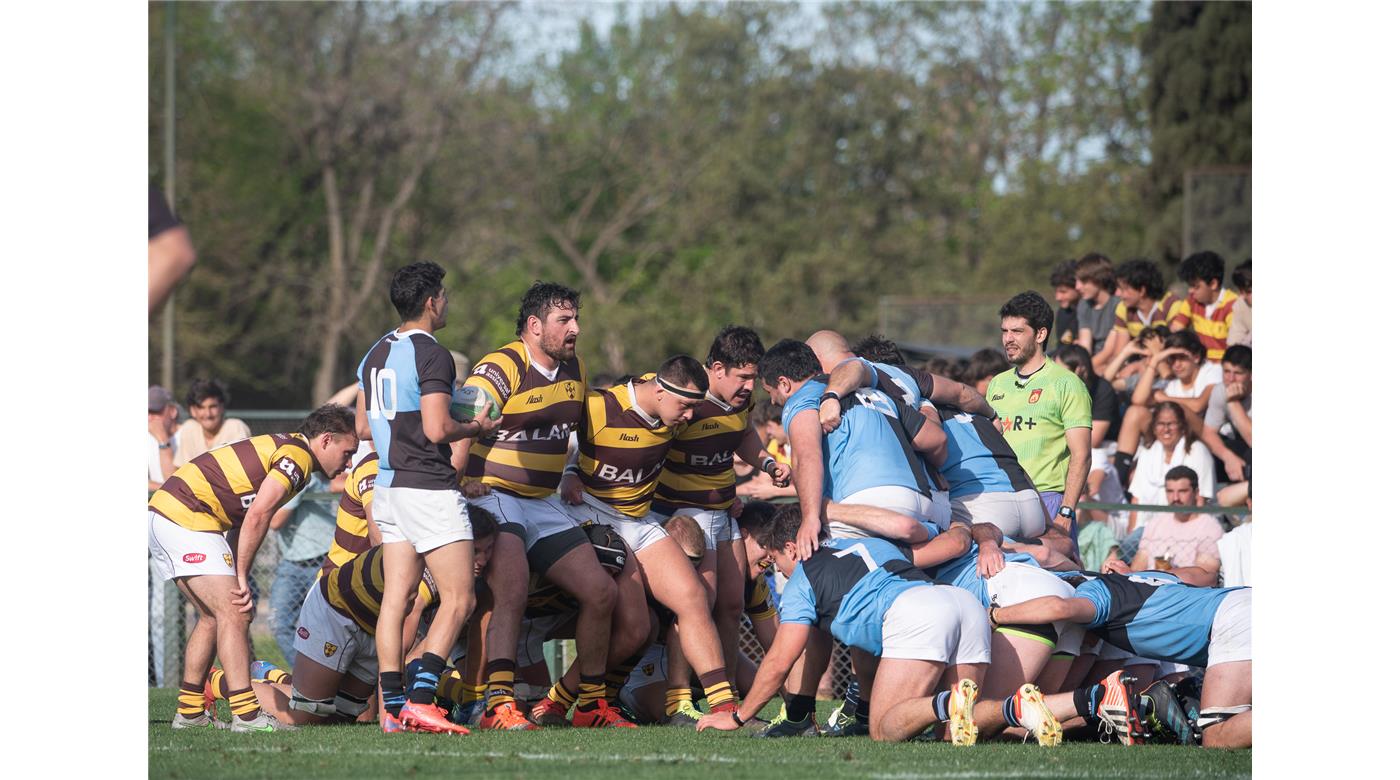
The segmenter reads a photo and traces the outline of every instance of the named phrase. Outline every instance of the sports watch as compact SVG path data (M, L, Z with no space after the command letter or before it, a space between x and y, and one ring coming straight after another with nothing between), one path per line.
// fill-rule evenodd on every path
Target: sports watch
M1067 518L1072 521L1076 519L1076 510L1072 507L1066 505L1062 505L1057 513L1058 516Z

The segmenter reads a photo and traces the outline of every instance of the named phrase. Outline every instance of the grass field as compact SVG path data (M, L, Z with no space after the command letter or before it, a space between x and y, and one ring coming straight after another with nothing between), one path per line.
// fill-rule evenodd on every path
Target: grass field
M300 780L376 777L550 777L566 780L577 778L694 778L721 774L726 778L782 777L797 780L955 778L1237 778L1250 776L1251 751L1214 751L1176 747L1147 747L1070 743L1048 750L1033 744L991 743L963 749L941 744L878 744L866 738L753 739L745 732L734 734L697 733L679 728L645 727L639 731L551 730L531 733L477 732L467 737L414 734L384 735L371 725L307 728L294 733L237 735L225 731L173 732L168 724L176 706L174 690L152 690L149 699L150 778L294 777ZM832 703L819 704L819 716L830 712Z

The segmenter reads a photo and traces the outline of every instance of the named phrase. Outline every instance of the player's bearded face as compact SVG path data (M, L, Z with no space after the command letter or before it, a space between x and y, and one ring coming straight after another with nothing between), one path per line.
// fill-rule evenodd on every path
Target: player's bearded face
M580 331L577 313L572 306L549 308L542 326L541 345L546 354L558 361L572 360L576 353L576 340Z
M757 373L755 364L746 365L728 368L722 366L717 369L711 366L711 391L719 398L731 407L743 407L751 397Z
M1001 328L1002 342L1005 354L1008 361L1016 365L1022 365L1034 357L1036 353L1036 340L1037 330L1031 327L1027 320L1021 317L1008 317L1003 320Z

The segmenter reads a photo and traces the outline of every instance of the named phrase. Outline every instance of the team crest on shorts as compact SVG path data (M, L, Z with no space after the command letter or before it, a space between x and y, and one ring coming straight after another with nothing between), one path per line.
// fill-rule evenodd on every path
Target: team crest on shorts
M233 557L231 553L223 553L223 560L227 566L232 567L233 565Z
M652 675L655 668L653 664L648 664L643 667L643 675L648 677Z
M326 642L323 649L326 657L330 657L334 655L338 648L336 644Z
M1034 404L1038 401L1041 396L1043 389L1039 388L1032 391L1028 398L1028 404Z

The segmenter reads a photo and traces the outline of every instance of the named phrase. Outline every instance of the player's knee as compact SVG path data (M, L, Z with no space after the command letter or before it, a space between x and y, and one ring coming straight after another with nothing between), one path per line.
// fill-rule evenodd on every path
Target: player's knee
M615 581L604 575L595 584L576 596L580 603L581 607L591 612L600 612L611 613L617 605L618 599L618 589Z
M315 698L309 697L297 690L294 684L288 706L291 710L306 714L316 719L327 719L336 713L336 697L322 698Z
M625 621L619 621L615 615L611 640L617 655L629 655L641 649L648 642L650 630L649 622Z

